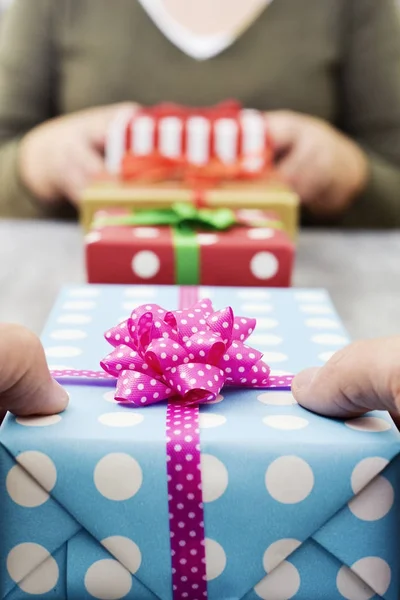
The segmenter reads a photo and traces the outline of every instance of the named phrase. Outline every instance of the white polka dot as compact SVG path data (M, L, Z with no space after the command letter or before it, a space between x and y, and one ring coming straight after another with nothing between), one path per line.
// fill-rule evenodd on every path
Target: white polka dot
M254 334L249 337L248 344L257 347L261 347L265 345L278 345L282 343L283 339L279 336L271 334Z
M256 220L265 219L265 213L260 209L240 209L237 214L238 218L242 220L248 221L252 221Z
M298 591L300 587L300 576L298 571L290 562L284 561L258 584L255 586L254 590L258 596L264 600L288 600L294 596Z
M132 262L132 269L134 273L139 277L145 279L149 279L155 276L159 272L160 266L160 260L158 256L153 252L148 250L144 250L139 252L133 257Z
M291 372L279 369L271 369L270 373L272 377L273 376L279 377L280 376L292 375L292 373Z
M127 569L134 575L140 567L142 559L140 550L136 543L127 537L119 536L111 536L101 541L101 544Z
M289 538L284 538L286 539L281 539L271 544L268 548L264 554L263 561L264 570L268 573L274 569L282 562L290 556L296 549L300 547L302 542L295 539Z
M48 364L48 366L49 370L54 371L72 370L75 368L70 365L51 364Z
M142 484L143 477L141 468L135 459L127 454L121 453L112 453L107 455L98 462L95 468L94 475L94 482L99 492L105 497L111 500L120 501L126 500L134 496L139 490Z
M332 314L332 310L328 305L320 304L309 304L305 305L301 305L300 308L301 312L306 313L304 314L321 315L327 315Z
M251 260L250 265L250 269L253 275L257 278L263 280L269 279L275 276L279 269L279 262L275 255L270 252L264 251L255 254Z
M145 303L143 302L125 302L121 305L123 309L131 312L132 311ZM124 320L126 319L121 319Z
M271 304L261 303L263 304L257 303L246 303L241 306L241 309L246 313L250 312L251 313L269 313L269 312L273 311L273 307ZM257 324L260 320L257 316Z
M97 297L100 295L100 291L98 288L94 287L91 285L87 285L87 286L79 288L70 289L68 292L69 297L86 298L90 298Z
M309 425L309 421L306 419L301 417L290 415L271 415L263 418L263 423L269 427L281 430L288 430L286 431L302 429Z
M376 593L383 597L389 587L391 579L391 571L389 566L385 561L378 557L366 557L361 559L352 565L351 570L348 567L344 566L339 570L336 582L340 594L347 600L370 600Z
M352 570L375 591L381 596L383 597L389 587L391 579L391 571L389 566L382 558L370 556L361 559L352 565Z
M208 404L217 404L223 401L224 400L224 396L220 394L216 397L216 399L207 403Z
M260 209L241 209L238 211L238 215L239 219L246 221L252 221L256 220L265 219L265 215L263 211Z
M282 456L271 463L267 470L265 478L265 482L267 490L272 497L279 502L286 504L293 504L301 502L307 498L313 489L314 483L314 477L312 469L306 461L296 456Z
M117 412L104 414L99 417L98 421L104 425L112 427L130 427L135 426L139 424L143 421L144 417L136 412L130 411L123 412Z
M93 244L98 242L101 241L102 237L102 236L101 232L97 231L92 231L85 235L85 243L88 244Z
M349 503L349 509L358 519L366 521L376 521L386 516L393 506L394 500L394 491L392 485L385 477L379 476L352 500Z
M133 228L132 232L134 236L135 237L141 239L152 239L156 238L160 236L160 232L159 229L151 227L143 227L145 226L141 227Z
M199 415L199 425L201 429L218 427L226 423L226 418L225 416L208 412L201 412Z
M287 406L292 405L297 403L293 396L291 392L287 391L268 391L257 396L257 399L264 404L274 406Z
M59 571L57 563L47 550L43 546L33 543L23 543L14 547L8 555L7 560L7 570L12 580L16 582L25 593L36 595L45 594L52 590L57 584L59 576Z
M43 490L33 478L23 469L16 464L9 472L6 479L6 487L9 495L16 504L25 507L36 507L45 503L49 498L49 494Z
M376 593L352 571L346 566L340 568L337 576L336 583L339 592L346 600L370 600Z
M207 537L205 540L206 568L206 577L207 581L213 580L220 576L223 572L226 566L226 555L221 545L217 542Z
M66 314L59 317L58 316L57 322L61 324L76 325L82 325L90 323L92 321L92 317L88 315L74 314Z
M68 301L64 303L62 308L65 310L90 310L95 308L96 307L96 303L94 301L90 300L78 300L76 301Z
M345 345L349 343L349 341L346 337L335 334L324 333L326 334L319 334L315 335L311 338L314 343L322 345L336 345L340 346Z
M49 497L48 493L54 488L57 478L57 473L56 468L52 460L46 455L40 452L34 451L28 451L22 453L17 456L18 465L15 465L9 472L6 479L6 487L9 495L16 504L26 507L34 507L39 506L47 501Z
M218 237L216 234L208 233L201 233L196 236L197 240L200 245L212 245L217 243L218 241Z
M203 488L203 501L207 503L215 501L223 495L227 488L228 484L228 472L224 464L214 456L209 454L202 454L201 457L202 482Z
M152 286L138 285L127 287L124 291L124 295L128 297L146 299L141 302L146 303L148 298L154 298L156 295L156 288Z
M237 297L243 300L265 300L271 298L271 293L264 290L257 288L252 289L243 289L237 291Z
M205 299L209 299L213 297L214 295L214 291L210 288L202 286L204 287L198 287L198 298L201 300Z
M332 319L326 318L311 318L306 320L306 326L311 327L309 328L330 329L336 329L340 326L338 322Z
M61 415L48 415L50 416L26 417L17 417L16 422L20 425L28 427L45 427L53 425L59 423L62 419Z
M337 350L335 351L329 351L321 353L318 356L319 360L320 360L325 363L326 362L330 360L337 352Z
M247 231L247 235L249 239L255 240L259 240L270 239L274 237L276 233L277 232L273 229L269 228L252 228Z
M352 488L356 496L349 504L349 508L356 517L362 520L371 521L382 519L389 512L393 505L394 499L394 491L389 481L384 477L378 475L390 462L381 457L371 457L363 460L354 468L351 478L351 482Z
M378 475L386 468L389 463L388 460L381 457L369 457L360 461L353 470L351 477L351 485L354 493L357 494L362 490Z
M294 295L297 300L305 302L322 302L326 301L327 297L325 292L313 291L300 291L295 293Z
M257 323L256 325L257 331L260 329L271 329L276 327L280 324L279 323L276 319L271 318L261 317L262 318L257 318Z
M390 423L382 418L374 417L360 417L345 422L345 425L350 428L357 431L368 432L383 432L391 429L392 427Z
M85 577L85 587L89 594L100 600L118 600L124 597L130 592L132 585L132 577L128 570L123 567L118 561L111 559L104 559L96 562L87 570Z
M263 359L267 364L274 363L284 362L284 361L288 360L288 356L286 354L278 352L265 352L263 355Z
M115 404L119 404L118 403L115 399L115 390L113 390L103 394L103 399L107 401L108 402Z
M82 354L82 350L80 348L71 346L56 346L52 347L48 347L45 351L48 358L70 358L78 356Z
M50 333L50 337L57 340L76 340L83 339L87 337L87 333L81 330L71 329L66 329L64 330L56 330Z

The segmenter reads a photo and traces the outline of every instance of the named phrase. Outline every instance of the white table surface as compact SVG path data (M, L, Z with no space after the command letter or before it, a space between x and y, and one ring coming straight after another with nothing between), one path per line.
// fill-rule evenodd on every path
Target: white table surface
M322 287L328 290L352 338L380 336L400 333L400 232L358 233L330 231L303 231L300 236L293 284L297 287ZM0 220L0 321L20 322L39 334L61 285L71 283L81 283L85 281L82 233L77 224L52 222L33 222Z

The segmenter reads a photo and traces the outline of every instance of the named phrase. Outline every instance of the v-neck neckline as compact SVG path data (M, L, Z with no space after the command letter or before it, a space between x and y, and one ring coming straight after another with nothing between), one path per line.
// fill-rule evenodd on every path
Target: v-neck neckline
M188 56L199 61L203 61L214 57L221 53L232 45L259 17L266 8L273 0L262 0L259 7L249 14L247 19L243 19L242 23L229 31L209 35L203 34L196 34L176 20L167 10L162 0L138 0L146 13L161 32L168 40Z

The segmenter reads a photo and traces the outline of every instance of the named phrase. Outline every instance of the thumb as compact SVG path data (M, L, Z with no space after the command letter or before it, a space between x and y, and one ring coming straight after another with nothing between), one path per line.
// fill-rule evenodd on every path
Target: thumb
M44 415L57 413L63 411L68 403L68 396L65 390L56 382L52 379L47 366L43 348L39 340L33 333L18 325L0 325L0 409L7 410L17 415L23 416L40 414Z
M86 122L89 140L94 146L101 149L104 145L107 132L109 127L114 119L126 120L134 116L135 112L140 108L138 104L127 102L89 109L86 113L89 117ZM85 117L85 113L81 115Z
M359 416L371 410L386 410L395 415L400 415L400 363L398 359L400 352L400 337L389 338L357 342L336 353L324 366L318 369L308 369L302 372L295 377L292 384L292 391L295 398L302 406L320 414L339 418Z

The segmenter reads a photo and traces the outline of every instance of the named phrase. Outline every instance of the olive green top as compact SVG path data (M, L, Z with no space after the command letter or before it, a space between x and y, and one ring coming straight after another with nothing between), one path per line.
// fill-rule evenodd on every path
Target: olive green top
M40 213L40 209L21 184L18 175L17 160L19 139L32 127L50 117L94 106L129 100L145 104L170 101L194 105L209 105L228 98L236 98L245 105L263 110L286 109L307 113L331 122L359 142L368 153L370 161L370 177L368 188L340 223L349 226L400 226L400 28L394 0L274 0L244 34L229 48L214 58L199 62L184 54L163 35L136 0L15 0L2 25L0 35L0 214L26 216Z

